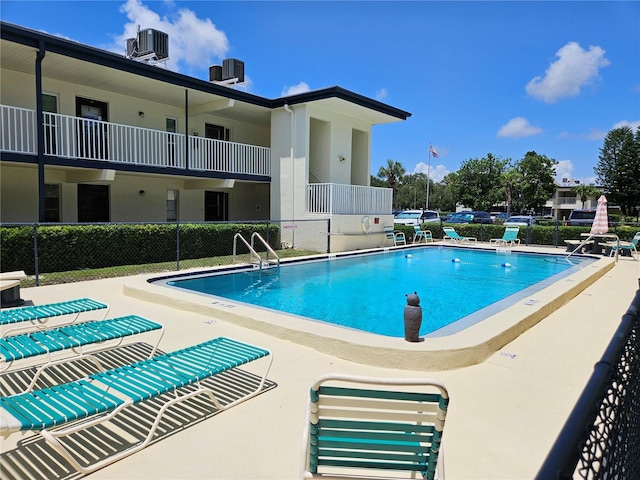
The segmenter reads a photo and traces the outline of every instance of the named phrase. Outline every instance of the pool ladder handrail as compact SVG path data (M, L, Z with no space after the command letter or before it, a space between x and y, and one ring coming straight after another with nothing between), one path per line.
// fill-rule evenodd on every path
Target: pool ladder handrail
M233 263L236 263L237 247L237 239L239 238L248 249L252 259L256 259L256 263L259 267L261 271L263 267L270 267L273 261L269 260L269 253L275 258L277 268L280 268L280 258L271 247L257 232L253 232L251 236L251 245L246 240L239 232L234 235L233 252ZM256 237L267 250L267 259L263 260L261 256L257 252L254 247Z
M590 241L595 236L597 236L595 234L591 234L584 240L573 250L566 256L566 259L569 259L575 252L579 250ZM615 261L616 262L618 261L620 242L620 240L617 234L610 234L611 237L615 237L616 244Z

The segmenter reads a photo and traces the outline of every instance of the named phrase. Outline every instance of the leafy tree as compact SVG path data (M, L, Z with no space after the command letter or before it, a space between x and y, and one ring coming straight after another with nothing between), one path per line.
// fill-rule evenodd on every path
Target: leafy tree
M600 193L600 189L592 185L583 184L572 188L578 198L579 196L582 203L582 208L585 209L585 203L589 196L595 196L597 197Z
M517 196L517 192L521 189L522 180L522 176L517 168L511 167L505 171L501 178L501 180L503 187L505 201L507 205L507 217L511 216L514 196Z
M372 175L370 175L370 186L373 187L379 187L381 188L388 187L386 180L384 180Z
M515 166L520 177L519 200L521 211L526 211L531 210L538 211L542 208L549 198L553 196L556 190L555 177L555 166L558 162L554 159L549 158L544 155L538 154L534 151L529 151Z
M406 170L400 163L388 158L386 167L380 167L377 176L382 179L386 179L388 185L393 191L393 203L394 209L398 210L398 201L396 193L400 179L405 175Z
M457 199L467 207L480 210L488 210L495 204L499 202L503 199L503 191L501 187L501 178L509 161L500 159L488 153L486 158L477 159L477 158L467 160L463 162L455 177L450 178L455 182L454 190L457 194Z
M594 170L598 178L598 183L607 193L609 203L615 203L619 204L624 214L631 216L636 206L640 205L640 128L636 130L635 135L630 127L626 126L611 130L606 136L603 146L600 150L599 161Z

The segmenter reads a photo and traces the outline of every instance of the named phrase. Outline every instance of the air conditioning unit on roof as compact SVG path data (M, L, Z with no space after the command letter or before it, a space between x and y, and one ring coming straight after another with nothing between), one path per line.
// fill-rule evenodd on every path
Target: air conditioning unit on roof
M130 38L126 40L126 57L136 60L147 62L163 62L168 60L169 49L168 40L168 34L154 29L147 29L143 30L139 30L136 38Z
M138 32L137 40L138 42L138 56L144 56L150 54L154 54L160 60L167 58L169 53L168 38L168 34L154 29L146 29Z

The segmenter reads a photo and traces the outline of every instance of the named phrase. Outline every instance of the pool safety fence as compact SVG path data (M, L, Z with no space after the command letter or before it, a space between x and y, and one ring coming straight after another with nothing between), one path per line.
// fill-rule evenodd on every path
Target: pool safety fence
M264 261L273 260L273 251L280 258L328 252L329 220L325 219L284 221L251 221L184 223L96 223L90 224L16 223L0 225L0 263L3 271L24 270L28 276L20 281L22 287L75 282L102 278L230 265L234 263L250 263L256 256L248 249L253 245L254 250ZM234 257L234 236L240 233L246 242L238 242ZM254 231L265 241L252 242Z
M536 478L540 480L552 479L616 479L640 479L640 291L639 289L600 361L596 364L589 380L540 470Z

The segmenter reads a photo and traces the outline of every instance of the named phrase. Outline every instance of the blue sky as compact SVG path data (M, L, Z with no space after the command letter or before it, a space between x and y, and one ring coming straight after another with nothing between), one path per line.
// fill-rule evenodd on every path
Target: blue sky
M124 54L125 39L134 35L137 28L155 28L170 34L170 59L167 68L208 80L208 67L230 57L244 60L248 92L270 98L337 85L413 113L407 121L374 127L371 158L373 175L390 159L401 162L408 173L427 172L429 143L440 155L430 159L431 177L437 181L469 159L493 155L518 161L530 150L558 160L557 178L575 178L588 183L595 182L594 168L607 131L622 125L640 128L640 2L592 1L507 2L367 1L280 2L272 1L14 1L2 0L0 14L2 20Z

